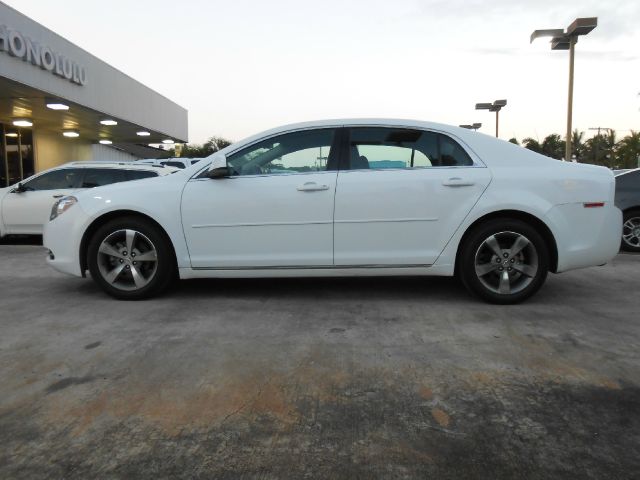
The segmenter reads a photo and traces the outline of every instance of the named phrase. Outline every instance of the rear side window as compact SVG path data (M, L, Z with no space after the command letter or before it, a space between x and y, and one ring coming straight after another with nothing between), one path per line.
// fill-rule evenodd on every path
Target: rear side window
M82 188L92 188L105 185L126 181L127 177L124 170L100 168L87 168L85 171L82 183Z
M80 180L82 176L82 170L73 168L64 168L42 174L36 178L23 184L26 190L31 190L35 191L44 190L67 189L74 189L80 187Z
M132 170L127 170L126 172L127 180L137 180L147 178L156 177L157 173L152 171Z
M473 165L473 161L462 147L455 141L446 135L418 130L393 128L369 127L351 128L349 151L350 169L396 169L450 166L468 166Z
M629 190L640 190L640 171L636 171L623 174L616 177L616 184L618 189Z

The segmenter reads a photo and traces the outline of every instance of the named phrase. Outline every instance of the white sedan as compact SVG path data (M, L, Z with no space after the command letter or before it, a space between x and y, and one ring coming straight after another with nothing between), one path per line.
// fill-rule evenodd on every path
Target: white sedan
M230 146L195 165L152 182L141 183L134 190L125 184L111 185L60 199L44 232L44 244L49 250L48 263L60 271L84 277L86 270L107 293L119 299L141 299L163 292L174 278L426 275L459 276L470 291L491 303L516 303L538 291L549 273L605 264L618 252L622 215L614 205L614 176L604 167L560 162L483 134L455 127L418 121L380 120L332 120L291 125L267 131Z

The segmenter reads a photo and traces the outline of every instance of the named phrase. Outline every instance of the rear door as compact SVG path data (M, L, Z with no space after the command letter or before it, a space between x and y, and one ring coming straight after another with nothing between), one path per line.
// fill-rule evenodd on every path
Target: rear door
M346 168L339 172L336 190L334 234L334 257L336 266L423 266L433 264L455 231L489 184L491 178L489 170L476 161L455 139L440 133L399 128L373 127L355 127L350 129Z
M25 234L41 234L44 223L48 221L52 206L58 198L71 194L80 187L83 169L71 168L61 168L37 176L22 183L26 191L19 193L15 192L6 194L2 201L2 212L6 233Z

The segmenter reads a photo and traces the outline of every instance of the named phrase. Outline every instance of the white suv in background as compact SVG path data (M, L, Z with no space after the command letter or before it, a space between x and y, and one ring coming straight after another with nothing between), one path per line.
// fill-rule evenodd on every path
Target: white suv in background
M204 159L201 158L184 158L179 158L157 159L150 159L137 161L136 163L141 164L146 164L166 166L181 169L187 168L196 163Z
M71 162L36 174L16 184L6 188L0 188L0 237L10 234L42 234L43 226L49 219L51 208L57 199L85 189L126 181L162 176L175 172L176 168L130 162Z

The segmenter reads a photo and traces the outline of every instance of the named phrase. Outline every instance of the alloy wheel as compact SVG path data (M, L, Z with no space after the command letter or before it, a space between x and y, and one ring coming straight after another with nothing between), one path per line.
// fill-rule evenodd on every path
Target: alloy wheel
M158 264L156 247L147 236L133 229L122 229L109 234L100 244L97 255L97 264L100 274L107 283L120 290L130 291L143 289L153 279L156 273Z
M502 295L509 295L518 293L530 285L538 273L539 265L538 253L533 243L524 235L510 231L502 231L486 238L480 245L475 254L475 272L478 279L486 289L494 293Z
M626 220L623 225L623 232L622 237L624 242L629 246L635 249L640 248L640 217L631 217Z

